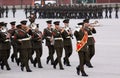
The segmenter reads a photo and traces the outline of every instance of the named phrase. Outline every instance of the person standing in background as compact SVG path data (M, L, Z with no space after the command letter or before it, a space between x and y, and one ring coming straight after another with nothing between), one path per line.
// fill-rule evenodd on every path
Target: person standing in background
M16 9L15 5L13 5L12 10L13 14L13 18L15 18Z

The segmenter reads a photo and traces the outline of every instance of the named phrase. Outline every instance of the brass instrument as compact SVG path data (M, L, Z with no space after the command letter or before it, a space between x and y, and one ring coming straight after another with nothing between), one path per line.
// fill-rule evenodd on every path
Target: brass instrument
M30 27L26 26L22 26L22 29L26 31L27 33L29 31Z
M3 32L6 36L6 40L4 41L11 41L9 40L10 38L10 33L8 33L8 31L7 27L2 27L1 32Z
M100 26L99 22L97 20L92 23L90 23L90 26L95 27Z

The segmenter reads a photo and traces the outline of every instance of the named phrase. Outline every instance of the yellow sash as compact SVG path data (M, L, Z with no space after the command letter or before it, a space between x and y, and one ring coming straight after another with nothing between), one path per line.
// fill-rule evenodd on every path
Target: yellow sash
M81 41L79 42L77 42L76 47L78 53L81 49L86 43L88 39L88 35L86 31L84 31L84 35Z

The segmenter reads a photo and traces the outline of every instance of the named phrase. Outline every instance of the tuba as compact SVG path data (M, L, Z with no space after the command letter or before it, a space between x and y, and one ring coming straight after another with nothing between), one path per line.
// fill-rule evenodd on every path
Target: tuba
M2 31L1 29L2 32L7 32L8 29L6 27L2 27Z
M37 28L37 24L33 23L31 25L30 23L30 28L34 30L35 29Z

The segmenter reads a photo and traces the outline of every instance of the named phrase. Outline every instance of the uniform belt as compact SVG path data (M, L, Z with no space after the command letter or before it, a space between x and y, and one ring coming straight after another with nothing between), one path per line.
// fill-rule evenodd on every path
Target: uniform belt
M93 35L88 35L88 37L93 37Z
M14 38L14 36L11 36L11 38Z
M28 38L18 39L18 41L25 41L30 40L31 37Z
M79 43L82 41L77 41Z
M50 39L52 37L48 36L46 37Z
M70 38L70 36L65 37L68 38Z
M54 38L54 40L62 40L62 38Z
M9 42L10 40L11 39L6 39L5 42Z

